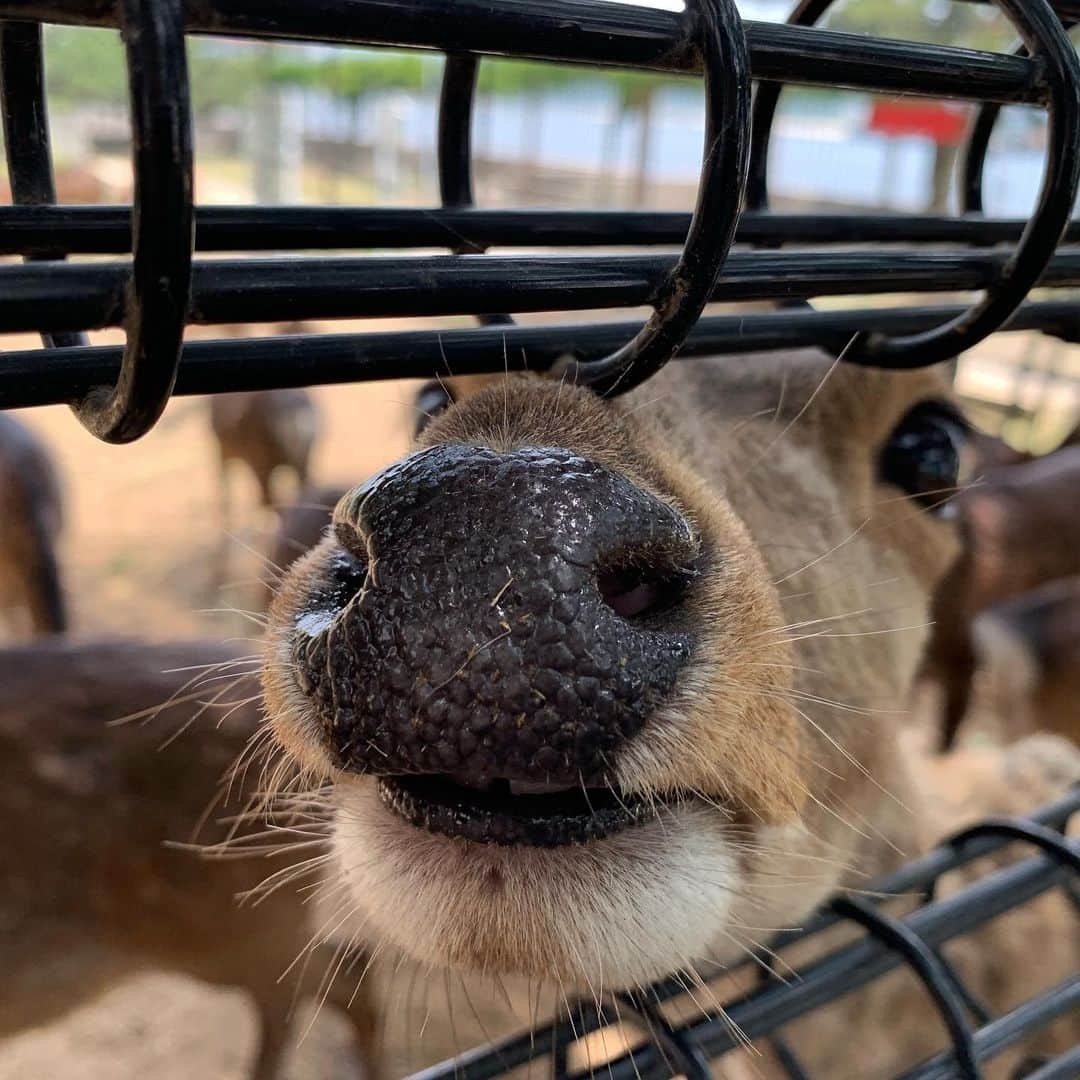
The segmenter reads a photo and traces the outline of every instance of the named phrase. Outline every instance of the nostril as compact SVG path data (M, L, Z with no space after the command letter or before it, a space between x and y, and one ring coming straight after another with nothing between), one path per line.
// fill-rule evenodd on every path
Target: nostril
M693 569L673 565L664 559L642 557L639 552L637 558L629 557L609 563L598 571L597 582L601 598L618 616L629 621L638 621L677 607L683 600L693 576Z
M357 536L356 542L347 545L342 542L342 530L339 526L335 531L340 547L328 561L326 567L326 577L329 593L340 602L344 602L360 591L367 581L369 565L363 539Z

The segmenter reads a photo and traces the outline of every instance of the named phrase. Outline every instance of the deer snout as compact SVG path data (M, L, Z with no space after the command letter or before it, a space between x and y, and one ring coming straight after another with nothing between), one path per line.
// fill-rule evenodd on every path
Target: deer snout
M299 687L313 700L330 757L341 769L378 775L442 774L483 791L495 781L511 781L509 794L529 796L560 785L592 785L609 779L621 745L634 737L671 693L693 650L694 636L682 603L692 583L698 547L685 516L618 473L564 449L526 447L507 452L460 445L440 445L405 458L344 497L334 513L337 546L328 582L295 620L293 654Z

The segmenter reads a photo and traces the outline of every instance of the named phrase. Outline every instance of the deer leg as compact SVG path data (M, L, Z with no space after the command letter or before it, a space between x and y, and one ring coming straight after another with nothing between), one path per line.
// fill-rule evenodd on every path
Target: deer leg
M265 509L275 509L273 482L274 467L271 463L256 470L256 477L259 488L261 504Z
M976 665L976 659L969 633L954 637L948 652L942 659L939 670L944 696L940 748L941 752L946 752L953 747L958 731L969 708L972 686Z
M219 461L219 522L220 526L218 548L213 562L211 586L215 593L220 593L227 578L231 527L231 495L229 466L225 456L220 456Z

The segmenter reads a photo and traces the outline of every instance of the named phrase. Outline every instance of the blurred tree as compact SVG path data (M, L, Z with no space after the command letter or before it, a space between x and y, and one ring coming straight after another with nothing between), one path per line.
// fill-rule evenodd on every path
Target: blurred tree
M88 103L121 104L127 100L127 80L123 48L119 35L115 31L54 26L46 26L44 38L47 86L50 97L66 104Z
M1017 39L1008 22L994 5L952 2L948 0L851 0L836 5L827 18L826 25L835 29L906 40L920 41L996 51L1007 51Z
M117 31L47 25L44 39L47 84L50 98L69 106L91 104L125 105L128 99L127 76L123 45ZM198 115L218 107L246 105L259 77L257 55L249 48L209 39L188 38L188 61L192 93L192 107Z

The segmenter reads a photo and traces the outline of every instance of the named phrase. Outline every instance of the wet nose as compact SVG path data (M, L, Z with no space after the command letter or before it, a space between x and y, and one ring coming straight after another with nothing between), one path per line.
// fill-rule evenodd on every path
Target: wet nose
M339 563L342 585L333 616L297 635L297 658L306 687L315 696L327 740L341 767L376 774L450 773L476 784L497 778L554 783L587 783L608 776L617 750L671 694L694 645L683 601L692 578L696 549L692 528L681 514L622 475L561 448L525 448L503 453L484 448L446 444L411 455L347 495L335 511L335 534L345 553Z

